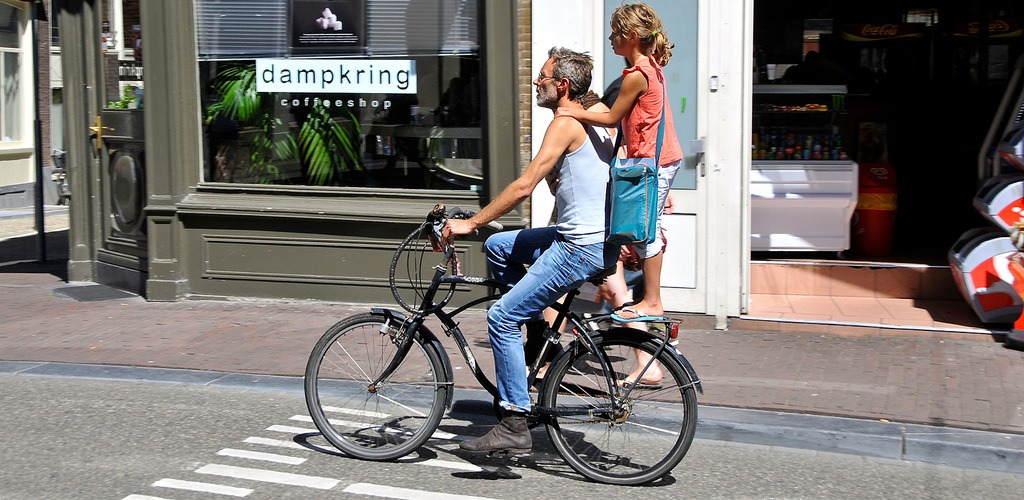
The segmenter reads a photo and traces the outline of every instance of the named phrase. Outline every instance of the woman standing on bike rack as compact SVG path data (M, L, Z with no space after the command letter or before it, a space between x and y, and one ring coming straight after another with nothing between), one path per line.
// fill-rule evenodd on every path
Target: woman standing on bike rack
M556 117L548 127L539 151L523 173L477 214L466 220L449 219L442 235L449 243L456 236L469 234L510 211L530 196L537 185L556 168L560 180L556 194L559 216L555 226L503 232L492 236L484 243L490 269L496 279L515 286L488 309L488 331L494 354L497 387L502 411L501 421L483 437L459 443L463 450L529 452L533 443L525 417L531 406L520 326L530 320L540 319L545 308L567 292L601 271L616 264L620 246L604 242L607 233L606 206L610 141L598 142L592 128L568 117ZM590 88L593 63L589 55L562 48L551 48L548 59L533 82L537 89L538 105L554 110L560 107L584 109L580 101Z
M592 125L615 126L621 122L628 158L654 157L657 141L657 133L664 108L665 131L658 169L659 186L657 228L656 235L662 230L662 216L671 185L683 158L683 152L676 136L671 106L663 106L667 95L662 67L668 64L673 46L669 41L661 21L654 9L645 3L625 4L615 9L610 20L611 34L609 40L616 55L624 56L629 66L623 71L622 86L610 111L606 113L568 108L556 109L556 116L570 116ZM643 259L644 296L637 303L616 312L612 319L624 323L635 321L659 321L663 319L664 307L661 296L661 277L664 245L661 238L656 238L652 244L638 245L637 250Z

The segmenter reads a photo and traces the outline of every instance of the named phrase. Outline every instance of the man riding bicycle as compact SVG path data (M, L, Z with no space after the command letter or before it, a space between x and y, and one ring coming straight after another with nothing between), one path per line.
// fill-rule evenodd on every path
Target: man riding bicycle
M485 249L490 269L495 278L514 286L489 309L487 317L488 331L494 355L496 381L502 412L501 421L483 437L460 443L460 448L471 451L498 451L526 452L532 448L532 438L525 418L531 407L521 327L525 323L542 319L543 310L563 295L599 272L615 265L619 254L619 245L604 242L607 232L607 186L612 148L611 138L569 117L556 117L548 127L539 150L522 175L505 188L494 200L469 219L449 219L441 235L449 242L456 236L469 234L510 211L531 195L537 185L551 172L559 179L555 192L559 218L554 226L496 233L486 240ZM555 111L559 107L583 107L580 101L591 85L593 64L590 55L556 47L549 50L549 57L533 83L537 88L537 104Z

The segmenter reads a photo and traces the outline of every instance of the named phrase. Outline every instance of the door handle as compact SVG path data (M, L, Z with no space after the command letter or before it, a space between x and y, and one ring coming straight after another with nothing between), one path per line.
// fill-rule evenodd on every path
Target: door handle
M698 139L690 141L689 148L690 153L696 155L696 161L695 166L698 167L700 176L705 177L706 173L704 162L704 154L705 136Z
M102 121L101 116L97 115L95 118L95 125L88 127L88 130L94 134L96 140L95 142L97 150L102 150L102 131L105 130L111 131L115 129L110 127L106 127L102 126Z

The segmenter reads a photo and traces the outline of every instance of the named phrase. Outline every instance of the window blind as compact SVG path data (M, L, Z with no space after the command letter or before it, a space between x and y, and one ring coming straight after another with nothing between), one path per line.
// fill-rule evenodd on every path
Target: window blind
M479 0L366 0L366 38L363 56L476 54L479 50ZM288 32L288 0L194 0L199 60L253 59L259 57L286 57L290 55Z
M199 60L238 59L249 59L259 57L273 57L287 55L288 44L287 33L287 2L283 0L249 0L242 2L230 0L196 0L194 2Z

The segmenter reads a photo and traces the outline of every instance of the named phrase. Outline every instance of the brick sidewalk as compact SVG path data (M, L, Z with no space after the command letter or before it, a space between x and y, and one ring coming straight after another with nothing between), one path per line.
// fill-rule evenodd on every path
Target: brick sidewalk
M36 233L34 210L33 206L19 209L0 209L0 239L21 236L32 235ZM69 221L68 206L47 206L44 211L44 227L47 232L64 230L69 227Z
M679 349L692 363L703 381L705 393L699 400L701 404L878 419L1024 434L1024 352L1008 349L988 336L930 332L912 335L846 336L791 332L722 331L691 329L681 335ZM340 318L368 309L366 305L313 302L192 300L173 303L146 302L140 298L81 302L54 293L70 285L59 278L59 266L16 265L0 266L0 360L87 363L210 370L256 374L301 376L309 351L324 330ZM467 313L462 325L479 360L491 363L481 313ZM456 370L458 385L475 385L466 370ZM460 354L449 351L455 367L466 365Z

